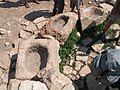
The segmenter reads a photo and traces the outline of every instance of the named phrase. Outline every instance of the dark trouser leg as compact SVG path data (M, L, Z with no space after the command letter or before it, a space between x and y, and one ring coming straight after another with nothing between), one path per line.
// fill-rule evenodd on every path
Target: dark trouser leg
M36 0L33 0L33 3L39 4L40 3Z
M74 12L75 4L73 1L74 0L70 0L70 4L71 12Z
M58 0L58 14L61 13L63 13L64 7L64 0Z
M25 0L25 3L24 4L26 8L29 8L28 1L29 0Z
M53 17L56 13L57 15L58 10L57 5L58 7L58 0L54 0L54 4L53 13Z

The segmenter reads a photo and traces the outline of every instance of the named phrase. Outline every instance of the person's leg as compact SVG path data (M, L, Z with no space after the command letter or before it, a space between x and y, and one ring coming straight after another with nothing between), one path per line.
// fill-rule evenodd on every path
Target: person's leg
M54 0L54 3L53 14L52 13L53 16L57 14L58 10L57 6L58 8L58 0Z
M36 0L33 0L33 3L39 4L40 3Z
M28 1L29 0L25 0L24 6L27 8L29 8Z
M58 0L58 14L61 13L63 13L64 7L64 0Z
M70 8L71 8L70 12L74 12L75 5L74 0L70 0Z

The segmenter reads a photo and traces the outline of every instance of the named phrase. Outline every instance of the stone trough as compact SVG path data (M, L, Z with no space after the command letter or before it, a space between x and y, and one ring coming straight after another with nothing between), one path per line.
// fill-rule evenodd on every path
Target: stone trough
M56 39L61 43L59 44L64 44L64 43L70 34L73 28L75 27L77 19L78 19L77 14L70 12L69 13L65 13L57 15L51 18L47 24L40 30L40 33L44 34L42 35L47 35L45 34L50 35L54 37L56 38L54 39Z
M54 69L59 70L59 64L60 60L58 52L59 52L59 42L57 40L47 39L36 39L30 38L27 40L25 40L21 42L20 43L19 49L17 62L16 73L15 75L17 79L31 79L36 76L39 71L43 69L47 69L45 70L52 68L56 68Z

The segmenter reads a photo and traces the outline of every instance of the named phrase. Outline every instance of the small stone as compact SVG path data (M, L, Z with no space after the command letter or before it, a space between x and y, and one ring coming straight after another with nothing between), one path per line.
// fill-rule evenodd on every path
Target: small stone
M23 29L30 32L33 32L37 30L37 28L35 24L33 23L29 23L29 25L25 26L27 27Z
M20 30L20 36L22 39L26 39L30 37L32 34L32 33L27 32L23 30Z
M78 55L76 56L76 60L80 61L85 62L88 60L88 56Z
M96 56L96 53L94 52L90 52L89 56L93 58L97 57Z
M89 0L88 4L92 4L91 0L90 2Z
M113 24L113 26L112 24L110 28L114 30L119 30L120 28L120 26L117 24Z
M47 20L48 19L44 17L40 17L36 19L32 22L34 22L36 24Z
M75 34L79 37L80 37L80 33L78 32Z
M77 71L81 69L81 65L82 67L83 65L84 64L79 61L75 61L75 70L77 70Z
M74 70L71 72L75 75L77 75L77 71L75 70Z
M9 47L10 45L9 41L8 43L7 41L4 45L6 46L4 47Z
M100 52L102 49L104 45L104 43L100 44L96 44L91 47L97 52Z
M53 36L49 35L44 35L43 37L46 39L55 39Z
M63 72L64 74L68 74L72 73L73 69L72 67L68 66L64 66L63 69L64 67Z
M108 14L112 9L114 7L108 4L104 3L103 4L99 4L103 9L104 13L107 13Z
M5 35L7 32L5 29L1 28L0 29L0 33L1 35Z
M86 75L91 73L91 72L90 68L86 65L80 70L79 74L82 76L86 76Z
M63 89L61 90L76 90L74 86L72 85L65 85Z

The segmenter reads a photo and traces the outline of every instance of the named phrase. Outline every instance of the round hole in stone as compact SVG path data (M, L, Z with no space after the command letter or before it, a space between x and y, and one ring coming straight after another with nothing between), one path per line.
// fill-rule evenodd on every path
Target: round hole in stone
M61 15L63 16L58 17L57 19L52 22L53 27L59 29L65 26L67 23L69 19L69 16Z
M35 45L31 47L30 47L27 52L26 63L27 68L30 72L35 73L36 73L40 70L46 67L47 62L48 54L47 48L43 47L39 45Z

